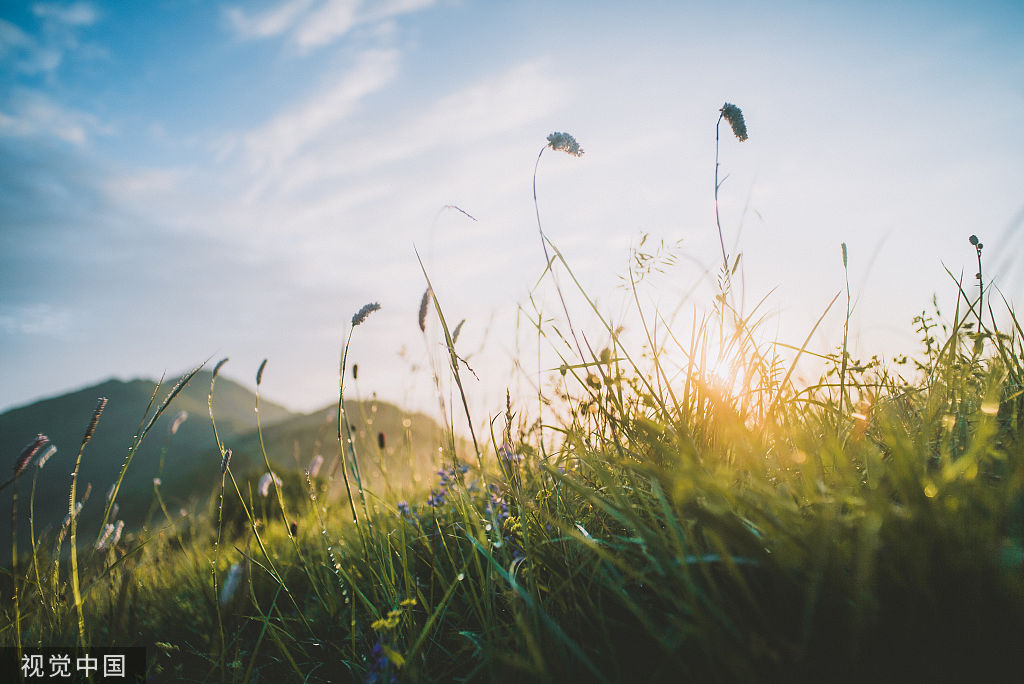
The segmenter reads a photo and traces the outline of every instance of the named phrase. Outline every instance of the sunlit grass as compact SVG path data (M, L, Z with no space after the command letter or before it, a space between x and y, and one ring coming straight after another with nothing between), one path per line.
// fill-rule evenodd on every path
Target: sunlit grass
M260 434L264 471L237 473L216 430L216 367L210 385L210 416L222 466L220 482L197 485L197 502L174 513L160 502L161 519L129 526L116 543L105 526L116 522L117 486L106 501L100 529L77 531L75 489L69 502L68 531L34 531L30 550L14 545L5 583L0 639L4 645L144 645L155 681L900 681L1009 681L1019 677L1019 638L1024 629L1024 464L1022 331L1008 306L1011 329L1001 330L981 312L982 301L952 280L953 318L925 315L916 320L923 347L894 362L853 359L844 342L837 353L809 349L809 339L783 342L765 335L761 304L748 313L732 307L724 241L722 288L706 313L681 322L642 306L633 272L628 277L645 346L631 349L579 284L569 262L544 233L537 210L544 255L542 283L555 286L568 326L562 329L533 309L537 337L559 361L545 370L536 401L507 402L503 412L462 440L455 416L479 427L468 407L465 364L445 315L444 301L427 279L417 321L423 335L436 319L449 367L432 378L438 390L450 378L454 400L439 399L445 433L429 473L410 461L406 470L426 477L422 488L386 479L386 437L350 408L345 378L359 375L347 352L376 305L357 310L341 351L335 450L300 456L307 469L273 472ZM118 483L138 445L193 371L158 404L155 391ZM793 369L802 354L817 354L827 367L818 382L798 386ZM576 323L563 295L570 290L585 303L592 326ZM559 133L549 146L576 154L576 139ZM739 109L722 111L738 137ZM822 304L822 320L839 296ZM255 374L259 390L266 361Z

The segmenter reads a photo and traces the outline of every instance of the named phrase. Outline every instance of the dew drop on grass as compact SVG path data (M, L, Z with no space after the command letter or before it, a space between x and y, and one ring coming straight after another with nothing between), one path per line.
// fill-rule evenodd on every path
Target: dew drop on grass
M456 576L457 581L463 581L465 578L465 574L461 572Z
M492 530L492 525L489 523L488 522L485 526L485 531L489 531L488 532Z

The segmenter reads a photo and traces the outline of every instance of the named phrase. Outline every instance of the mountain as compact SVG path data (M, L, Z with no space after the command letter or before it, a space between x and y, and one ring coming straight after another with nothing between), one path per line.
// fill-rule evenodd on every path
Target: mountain
M59 527L68 511L71 472L83 437L100 396L109 401L84 452L79 472L78 496L80 500L91 483L90 497L83 507L80 527L95 523L102 514L109 488L116 481L158 383L152 380L136 379L127 382L113 379L97 385L0 413L0 462L13 464L23 447L39 433L47 435L58 450L40 470L33 466L19 478L19 538L26 527L33 474L36 478L35 523L37 533L49 526ZM153 479L159 477L167 483L160 493L179 497L188 484L175 475L190 469L198 459L208 458L220 465L207 402L212 372L200 371L188 382L155 424L133 458L118 495L121 516L129 522L143 519L153 499ZM223 376L217 378L214 400L218 430L224 440L256 429L255 394ZM282 406L261 399L259 417L265 426L296 416ZM151 410L155 410L176 382L174 378L161 385ZM12 486L0 492L0 510L10 510ZM9 538L10 516L0 516L0 540ZM169 428L183 410L188 416L172 436ZM8 478L7 466L0 466L0 482Z
M23 447L41 432L59 449L41 469L32 464L18 479L19 549L27 550L29 500L35 478L34 515L36 533L59 530L68 512L71 473L83 436L100 396L109 399L82 459L78 482L78 500L92 487L78 523L84 539L94 540L110 488L117 479L156 387L156 381L138 379L126 382L114 380L11 410L0 415L0 463L14 463ZM119 515L129 529L138 528L153 513L155 524L163 524L163 514L156 507L154 478L160 478L159 495L172 514L193 499L207 499L220 481L221 460L209 414L208 395L212 373L205 371L196 374L168 406L132 459L118 495ZM332 493L339 496L343 486L338 468L337 405L332 405L308 414L297 414L261 398L259 405L262 448L256 420L256 395L239 384L219 375L212 402L217 431L224 446L232 450L231 470L243 491L247 480L252 486L267 471L264 450L274 472L304 488L302 475L318 454L325 459L319 476L325 479L335 474ZM431 417L374 399L345 400L346 412L364 485L375 491L405 497L431 487L442 464L439 450L445 433ZM0 544L10 537L10 516L0 514ZM151 410L155 409L175 384L174 379L161 385ZM10 510L12 486L0 492L0 511ZM173 435L170 429L183 410L188 415ZM458 452L467 453L466 445L459 439ZM0 482L10 476L0 471Z
M435 420L421 413L409 413L392 404L374 399L360 400L346 400L345 404L359 466L365 486L380 492L390 489L403 494L429 486L429 481L441 466L439 451L443 438L443 432ZM338 461L337 406L332 405L309 414L292 417L264 428L262 432L264 450L274 471L304 473L318 454L325 459L321 476L329 476ZM231 464L233 472L267 472L257 432L250 432L224 442L233 452ZM193 474L196 479L216 478L219 474L210 459L202 459ZM461 453L465 448L460 439L458 446Z

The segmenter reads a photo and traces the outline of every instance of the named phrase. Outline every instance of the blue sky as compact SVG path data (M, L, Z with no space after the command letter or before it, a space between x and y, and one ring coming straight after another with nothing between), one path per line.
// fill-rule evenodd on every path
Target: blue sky
M426 349L415 320L424 283L412 246L418 247L450 319L468 319L461 345L481 377L471 390L483 416L500 411L506 385L522 385L511 359L537 357L514 319L543 267L531 196L532 163L550 131L571 131L587 152L581 159L546 153L539 168L538 189L545 230L564 252L588 289L615 318L627 299L617 280L641 234L682 244L679 266L642 288L644 305L670 311L697 284L689 307L707 307L718 251L712 198L715 124L722 102L735 102L746 115L751 140L722 139L722 215L729 251L743 250L746 306L768 293L769 335L798 345L843 283L839 243L849 245L855 346L861 354L917 351L911 318L937 299L948 312L956 294L943 266L973 277L972 232L985 241L986 272L1012 301L1024 295L1024 274L1015 259L1024 243L1024 9L1019 3L504 2L308 0L226 3L179 1L146 3L3 3L0 27L0 410L104 379L173 374L208 358L232 357L224 373L250 383L261 358L269 358L264 393L298 410L318 408L336 395L338 350L351 314L369 300L384 307L356 332L352 355L361 364L360 392L428 408L431 404ZM839 308L828 315L812 346L824 353L842 341ZM443 206L455 204L479 219L474 222ZM555 316L551 291L537 296Z

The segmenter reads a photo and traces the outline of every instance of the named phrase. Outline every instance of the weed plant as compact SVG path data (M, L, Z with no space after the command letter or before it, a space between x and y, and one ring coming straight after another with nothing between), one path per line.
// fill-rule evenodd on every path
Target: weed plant
M635 300L647 345L630 350L580 286L562 252L543 234L546 276L552 277L567 317L562 287L576 288L609 342L597 352L570 319L568 340L553 325L537 324L537 333L562 359L536 406L549 409L546 423L510 399L487 433L460 442L450 413L429 490L405 498L370 486L365 475L373 458L353 438L344 389L349 341L378 305L356 312L341 357L336 452L302 472L233 472L230 448L217 438L223 474L214 492L184 516L163 511L163 521L112 537L118 487L110 493L99 530L77 530L74 479L66 529L35 535L28 550L12 542L12 565L4 571L0 643L15 646L85 644L147 647L151 680L211 682L680 681L1019 681L1024 630L1024 451L1021 328L1011 310L1007 331L984 322L979 243L979 295L974 299L957 283L953 318L919 316L922 352L894 363L856 360L846 348L820 355L827 369L816 384L797 386L792 357L813 353L803 346L758 342L761 317L733 309L727 292L732 265L718 224L724 278L713 311L685 329ZM437 315L456 394L473 426L460 373L464 364L429 278L417 321L425 335L428 313ZM149 429L194 371L146 413L120 476ZM37 467L41 444L16 463L15 480L51 476ZM727 104L722 111L738 136L747 132L739 108ZM571 135L549 137L549 148L582 154ZM210 416L216 433L215 384L220 363L210 385ZM83 441L80 460L102 409L100 404Z

